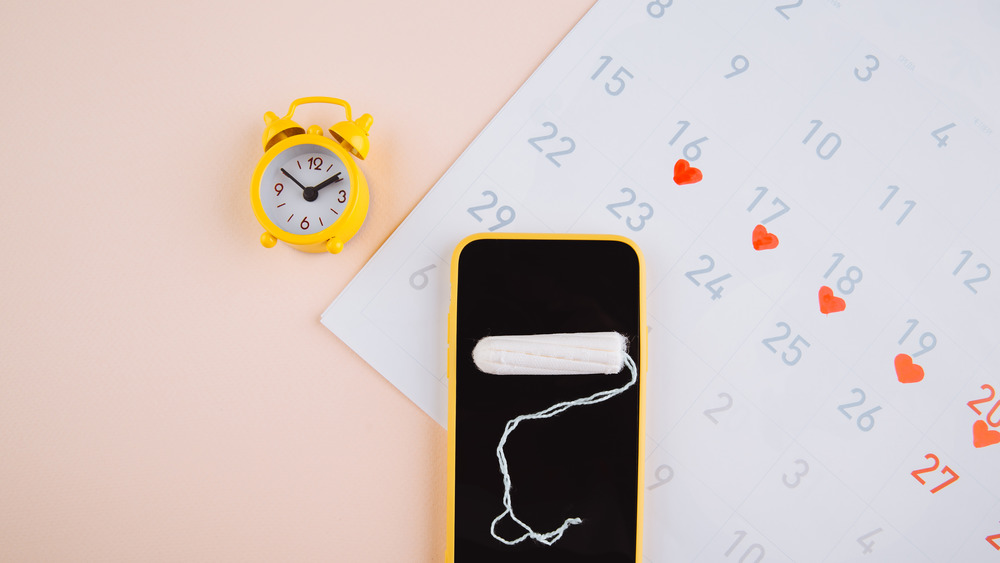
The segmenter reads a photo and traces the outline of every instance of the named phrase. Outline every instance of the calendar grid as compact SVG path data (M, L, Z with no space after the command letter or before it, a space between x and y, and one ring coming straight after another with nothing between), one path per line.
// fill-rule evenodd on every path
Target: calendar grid
M644 561L842 561L874 555L880 560L984 561L1000 552L1000 430L994 430L1000 333L994 320L1000 308L992 272L999 251L1000 175L990 168L998 150L989 115L969 102L984 95L955 96L965 75L943 73L942 60L925 48L926 26L969 12L964 6L932 7L934 18L900 2L858 5L838 2L600 1L549 56L327 310L322 321L440 423L446 421L445 334L451 251L465 235L483 231L611 233L631 237L647 261L648 346ZM674 170L681 160L704 176L683 184ZM963 20L967 34L984 33L988 26ZM968 43L999 45L993 36ZM758 249L758 231L771 245Z

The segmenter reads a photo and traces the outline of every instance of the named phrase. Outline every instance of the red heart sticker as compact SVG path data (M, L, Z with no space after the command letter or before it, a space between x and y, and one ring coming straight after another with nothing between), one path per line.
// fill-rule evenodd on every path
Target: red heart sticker
M894 362L897 379L904 384L919 382L923 380L924 376L924 369L919 365L914 363L910 355L901 353L896 356Z
M1000 443L1000 431L990 430L986 422L982 420L977 420L973 426L973 443L976 448L980 448L995 444Z
M756 251L776 248L779 244L779 240L777 236L768 232L766 228L763 225L759 224L754 228L752 235L752 245Z
M703 179L702 172L697 168L691 166L687 160L683 159L679 159L674 166L674 180L677 185L681 185L697 183Z
M844 311L846 307L846 303L844 299L834 296L833 291L829 286L822 286L819 291L819 304L821 313L826 314L837 312Z

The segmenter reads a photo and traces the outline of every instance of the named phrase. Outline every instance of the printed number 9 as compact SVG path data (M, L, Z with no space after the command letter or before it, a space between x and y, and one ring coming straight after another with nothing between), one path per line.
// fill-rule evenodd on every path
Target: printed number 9
M672 5L673 0L668 0L664 3L662 3L658 0L654 0L647 5L646 10L649 15L654 18L660 18L665 14L665 10Z
M745 56L738 54L731 59L731 66L734 71L724 75L725 80L731 78L748 70L749 66L749 61Z

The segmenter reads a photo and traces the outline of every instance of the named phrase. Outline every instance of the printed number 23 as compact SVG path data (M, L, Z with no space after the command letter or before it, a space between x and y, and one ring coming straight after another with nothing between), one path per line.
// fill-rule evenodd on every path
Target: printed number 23
M634 222L631 216L625 217L626 225L631 231L639 231L644 228L647 220L653 216L653 209L651 205L645 202L641 202L637 205L640 209L644 209L646 212L638 217L638 223ZM606 205L606 209L617 218L622 218L622 215L615 208L629 206L635 202L637 198L636 192L628 187L623 187L620 191L628 196L625 200Z

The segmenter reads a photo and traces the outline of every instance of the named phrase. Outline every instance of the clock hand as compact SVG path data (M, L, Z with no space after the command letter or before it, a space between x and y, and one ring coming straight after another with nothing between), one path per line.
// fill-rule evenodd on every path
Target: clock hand
M302 189L304 190L308 189L303 185L284 169L280 167L280 171Z
M338 172L338 173L313 187L317 191L326 187L331 184L339 182L344 179L340 177L343 172Z
M303 190L303 197L307 202L311 202L316 200L318 196L318 192L317 188L307 187L303 185L290 174L282 168L279 170Z

